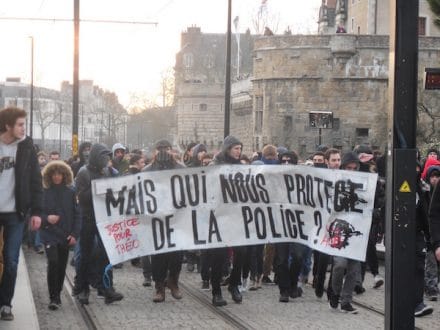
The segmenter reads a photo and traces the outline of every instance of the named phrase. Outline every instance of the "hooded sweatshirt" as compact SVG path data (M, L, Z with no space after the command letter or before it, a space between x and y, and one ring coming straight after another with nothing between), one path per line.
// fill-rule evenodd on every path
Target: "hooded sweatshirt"
M81 209L83 219L87 219L94 220L94 213L92 196L91 185L92 180L110 176L107 165L111 155L111 152L107 146L103 144L94 144L91 149L88 164L80 169L75 179L75 183L77 195Z
M80 144L78 153L79 155L79 160L73 163L71 166L74 177L76 176L80 168L85 165L88 161L88 157L86 161L84 154L84 150L87 148L91 148L92 144L89 142L84 142ZM90 152L89 155L90 157Z
M421 178L426 181L427 173L428 169L432 166L438 166L440 165L440 161L436 159L432 158L428 158L425 163L423 172L422 173Z

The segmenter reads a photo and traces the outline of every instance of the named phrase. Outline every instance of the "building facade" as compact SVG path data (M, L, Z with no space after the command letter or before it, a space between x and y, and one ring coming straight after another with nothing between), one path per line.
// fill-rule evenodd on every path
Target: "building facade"
M47 151L58 150L65 159L72 154L72 85L68 82L62 82L60 91L51 89L34 86L33 97L32 135L35 143L42 149ZM117 97L114 93L105 91L97 86L93 85L93 81L83 79L80 83L79 126L78 137L80 143L84 141L106 143L110 145L116 142L126 143L126 134L127 114L124 108L119 103ZM28 113L27 120L27 134L31 133L30 105L31 101L29 84L22 83L19 78L9 78L4 82L0 82L0 108L15 106L22 108Z
M176 143L183 147L191 142L199 142L204 143L211 147L218 147L223 140L223 136L226 54L226 38L225 34L202 33L200 27L189 27L181 36L181 48L176 56L175 73L175 101L177 126ZM232 43L231 75L235 81L245 79L252 73L252 60L253 38L249 32L235 37ZM237 51L238 39L240 43L240 55Z
M318 30L320 34L331 34L336 32L338 25L343 26L347 33L356 34L381 35L389 35L389 26L390 4L389 0L323 0L320 8L318 22ZM440 36L440 29L434 25L434 21L435 17L431 11L427 0L419 0L419 35L424 36Z

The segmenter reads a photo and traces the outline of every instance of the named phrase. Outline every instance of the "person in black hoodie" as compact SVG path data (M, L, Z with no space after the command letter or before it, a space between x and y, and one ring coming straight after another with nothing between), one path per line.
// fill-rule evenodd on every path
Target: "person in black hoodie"
M213 297L212 301L214 306L222 306L226 305L226 301L223 299L220 287L221 271L227 257L227 249L220 248L211 250L216 255L213 258L211 265L211 275L212 293ZM233 136L227 136L223 142L221 151L216 155L211 165L239 165L242 148L242 144L238 139ZM245 250L241 247L234 247L233 268L231 272L228 289L235 303L242 303L242 296L239 290L239 286L241 285L241 274L244 262L245 255Z
M88 161L92 144L89 142L84 142L80 144L78 153L79 157L79 159L73 163L72 163L71 167L75 178L80 168L88 163Z
M81 168L78 173L75 182L77 196L81 210L82 224L80 235L80 253L81 255L79 269L79 273L77 273L77 284L79 293L77 297L81 304L89 304L89 285L87 277L91 263L91 256L94 251L97 260L94 260L98 275L97 289L104 294L106 304L123 299L123 295L115 291L112 284L112 275L110 270L110 287L105 287L103 281L103 276L106 265L109 264L108 256L103 246L96 224L93 203L91 185L92 180L108 177L112 175L108 166L112 152L103 144L94 144L90 152L89 163ZM94 245L95 237L98 243Z
M63 286L69 250L69 247L75 245L80 229L80 223L79 212L74 191L72 187L73 181L73 174L69 166L62 161L52 161L43 169L44 203L44 210L42 220L42 226L40 230L41 240L44 244L48 262L47 273L47 280L50 300L49 309L54 310L58 309L61 304L61 298L60 296Z

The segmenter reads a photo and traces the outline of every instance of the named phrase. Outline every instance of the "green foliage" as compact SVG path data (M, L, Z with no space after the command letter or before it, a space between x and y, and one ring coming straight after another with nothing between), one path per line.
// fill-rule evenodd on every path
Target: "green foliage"
M437 16L434 20L434 24L438 27L440 28L440 0L427 0L428 3L432 12Z

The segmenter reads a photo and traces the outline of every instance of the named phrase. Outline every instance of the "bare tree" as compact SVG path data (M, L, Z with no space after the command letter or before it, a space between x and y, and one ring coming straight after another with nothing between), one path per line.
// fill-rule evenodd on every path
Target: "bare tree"
M44 101L44 99L38 99L34 101L35 119L36 123L39 125L41 133L41 148L45 150L45 133L47 129L54 123L59 121L60 112L58 107L58 109L51 107L52 103Z
M262 35L267 27L269 29L275 34L276 34L278 30L280 19L280 14L271 12L269 8L267 7L267 3L263 1L252 17L252 23L256 34Z
M162 72L161 77L162 100L162 107L171 106L174 104L175 86L174 69L170 67Z

